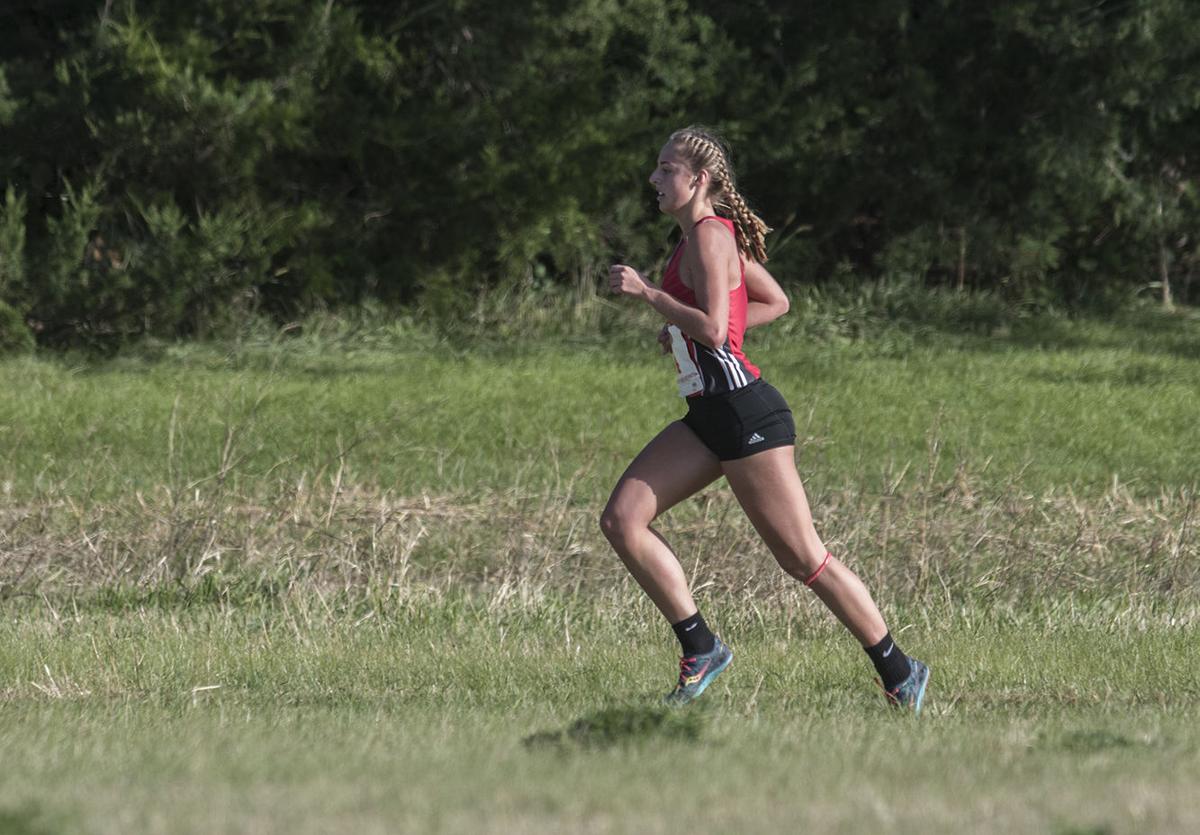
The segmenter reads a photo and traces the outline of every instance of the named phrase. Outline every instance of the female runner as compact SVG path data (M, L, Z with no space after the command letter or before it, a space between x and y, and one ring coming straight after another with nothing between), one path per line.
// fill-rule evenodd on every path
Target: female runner
M611 291L648 303L668 321L660 340L674 353L681 395L687 399L687 414L661 431L638 455L620 478L600 519L601 528L623 563L670 623L683 649L677 686L665 699L682 705L698 697L732 661L732 651L711 632L692 597L679 561L651 523L662 513L724 475L746 514L785 572L808 585L862 645L876 669L889 702L920 712L929 676L929 667L899 650L868 591L854 572L828 552L814 527L806 495L794 465L794 423L786 402L742 352L744 329L773 320L787 310L787 299L764 267L766 224L750 210L737 190L727 152L716 136L701 128L691 127L675 132L664 145L649 181L656 190L660 210L674 217L683 234L669 261L660 288L626 265L612 265L609 274Z

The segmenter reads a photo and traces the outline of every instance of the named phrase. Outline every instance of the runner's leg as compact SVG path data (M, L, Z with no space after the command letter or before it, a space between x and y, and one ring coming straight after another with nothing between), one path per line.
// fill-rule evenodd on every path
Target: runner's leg
M720 461L685 424L677 421L670 424L643 449L620 478L600 519L601 529L630 572L670 623L674 624L698 612L681 565L665 540L651 525L654 519L671 507L715 481L722 473Z
M809 581L825 561L828 551L815 529L805 491L795 467L792 446L781 446L740 459L721 462L724 473L735 495L752 523L783 569L801 581ZM888 632L884 621L868 590L854 572L832 556L811 586L816 594L864 646L871 646L883 639Z

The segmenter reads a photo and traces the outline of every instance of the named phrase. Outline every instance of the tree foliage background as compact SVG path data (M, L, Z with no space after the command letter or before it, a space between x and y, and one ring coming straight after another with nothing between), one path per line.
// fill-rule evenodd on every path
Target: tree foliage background
M39 339L46 344L205 334L247 309L285 318L318 306L354 305L370 298L453 316L483 287L589 282L613 259L650 267L661 254L672 225L656 213L645 179L668 132L689 122L713 125L730 140L743 191L775 230L769 242L774 270L784 281L840 281L852 276L894 276L1067 306L1113 305L1139 291L1188 301L1197 260L1196 136L1200 125L1200 20L1188 0L860 0L856 1L512 0L15 0L0 11L0 344Z

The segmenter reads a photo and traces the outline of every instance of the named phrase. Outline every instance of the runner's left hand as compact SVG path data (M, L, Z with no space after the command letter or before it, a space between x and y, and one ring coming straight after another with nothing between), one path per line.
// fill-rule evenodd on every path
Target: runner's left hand
M657 336L657 340L660 346L662 353L666 354L671 352L671 338L667 325L664 325Z

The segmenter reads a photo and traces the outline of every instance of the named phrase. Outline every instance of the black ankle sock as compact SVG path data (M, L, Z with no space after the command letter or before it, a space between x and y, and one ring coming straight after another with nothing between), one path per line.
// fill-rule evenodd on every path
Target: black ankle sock
M715 645L715 637L710 630L701 614L697 613L671 626L680 642L683 656L691 656L711 652Z
M864 649L872 661L885 689L890 691L899 685L909 676L911 669L909 659L894 642L888 632L879 643Z

